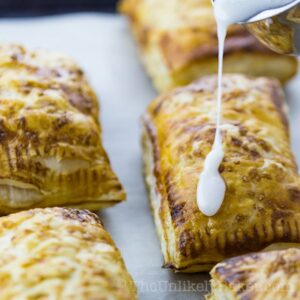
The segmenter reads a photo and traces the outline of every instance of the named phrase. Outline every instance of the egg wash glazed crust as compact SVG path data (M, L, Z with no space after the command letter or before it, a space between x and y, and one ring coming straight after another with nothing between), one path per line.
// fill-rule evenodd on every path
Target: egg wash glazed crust
M229 257L260 250L269 245L282 242L296 243L300 242L300 187L296 164L291 152L283 91L277 81L265 78L252 78L241 75L224 75L223 84L222 135L224 151L224 159L219 170L226 185L226 192L224 202L216 215L208 217L201 213L197 205L196 192L199 175L203 169L204 160L211 149L215 134L215 93L217 85L217 76L207 76L188 86L160 96L150 104L143 118L143 139L145 179L148 189L155 222L160 239L166 267L172 268L177 271L194 272L209 270L214 264Z
M112 205L125 199L125 193L118 179L112 170L108 158L101 141L101 129L98 116L99 110L96 96L91 87L87 82L81 69L69 58L59 54L40 50L36 51L29 51L20 46L12 45L0 45L0 52L0 213L5 214L34 207L69 206L94 210Z
M292 248L291 249L261 253L254 253L229 259L215 266L211 272L212 280L212 293L205 299L210 300L245 300L269 300L280 299L295 300L300 298L300 249Z
M156 88L160 91L165 91L175 87L184 85L201 76L217 73L218 57L218 46L216 25L211 0L176 0L172 1L150 0L122 0L120 4L120 11L129 17L131 27L138 44L142 60ZM261 44L243 27L239 25L230 26L225 46L224 67L224 73L242 73L255 76L265 76L277 78L284 83L297 72L297 59L276 54Z
M48 208L44 209L35 209L14 214L0 218L0 280L1 284L0 295L1 300L25 299L36 300L50 299L65 300L133 300L137 299L135 285L127 271L122 258L110 236L104 229L97 216L85 210L58 208Z

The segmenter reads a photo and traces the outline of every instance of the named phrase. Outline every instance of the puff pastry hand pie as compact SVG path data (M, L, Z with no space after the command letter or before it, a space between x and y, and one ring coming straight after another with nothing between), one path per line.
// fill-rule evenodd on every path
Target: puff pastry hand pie
M35 207L58 206L74 206L80 208L97 209L111 205L125 198L124 190L110 166L109 161L101 142L101 131L98 116L98 106L96 96L84 77L83 73L72 60L59 54L42 51L28 51L21 46L9 45L1 45L0 51L0 213L4 214Z
M225 182L227 190L222 207L216 215L208 218L199 211L196 199L197 184L206 156L210 152L215 133L215 121L217 76L204 77L197 82L161 96L151 103L143 119L143 138L145 173L145 178L149 189L150 199L166 265L178 271L192 272L208 270L216 263L226 258L249 252L258 251L271 244L283 242L300 243L300 187L296 164L290 149L287 121L285 113L283 92L278 81L265 78L254 79L241 75L224 75L223 108L222 114L223 120L222 131L225 156L220 168L220 172Z
M139 46L143 62L157 89L161 91L189 83L200 76L217 73L217 53L218 53L216 28L214 16L210 0L122 0L119 9L125 14L129 16L132 29ZM225 45L224 72L244 73L250 75L275 77L285 82L297 72L297 62L295 58L275 54L263 46L241 26L231 26Z
M212 292L210 296L205 299L210 300L241 300L245 299L250 300L295 300L300 299L300 249L290 248L292 249L278 251L250 254L229 259L215 266L211 273L212 279Z
M28 300L46 299L67 300L136 300L136 291L134 283L127 271L121 256L108 233L103 228L101 223L96 215L84 210L57 208L48 208L25 211L0 218L0 299L5 300L21 299Z

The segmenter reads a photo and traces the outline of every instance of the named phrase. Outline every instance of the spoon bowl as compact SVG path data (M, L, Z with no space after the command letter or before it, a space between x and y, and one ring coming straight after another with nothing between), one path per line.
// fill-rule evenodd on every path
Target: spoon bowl
M300 0L294 0L289 3L285 5L270 9L263 11L247 20L240 22L240 24L246 24L261 21L275 16L283 13L294 7L298 4L300 3Z
M281 54L293 55L300 56L300 0L280 1L278 0L259 0L262 1L269 1L274 7L270 5L269 8L254 14L246 19L243 20L243 16L248 15L243 13L247 5L243 5L243 1L254 1L256 0L231 0L233 1L228 3L234 8L233 4L237 3L241 1L241 6L244 6L244 10L234 12L236 17L235 20L240 20L236 23L243 25L259 40L269 48L274 51ZM257 11L259 11L260 7L268 7L267 2L257 3ZM212 0L213 4L215 4L219 1L225 1L223 0ZM250 3L244 2L244 3L248 4ZM254 7L254 12L256 7Z
M263 11L261 11L247 19L243 20L241 20L237 23L242 24L246 24L260 21L280 14L294 7L298 4L300 4L300 0L291 0L287 2L289 3L283 3L285 4L279 3L274 3L274 7ZM224 1L222 0L212 0L213 5L215 2L219 1ZM243 0L246 1L252 1L250 0ZM238 2L237 0L237 4L238 6Z

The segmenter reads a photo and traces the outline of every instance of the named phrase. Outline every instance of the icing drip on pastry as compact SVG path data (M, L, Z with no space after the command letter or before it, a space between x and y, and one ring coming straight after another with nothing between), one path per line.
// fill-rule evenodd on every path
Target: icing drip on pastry
M218 24L219 53L218 76L217 104L216 127L216 132L212 151L208 154L204 163L204 167L203 171L200 175L197 191L197 201L200 211L207 216L211 216L217 213L221 206L225 195L226 187L224 181L219 172L219 167L223 160L224 154L222 143L221 128L222 94L222 84L223 62L224 43L227 31L227 26Z
M228 26L235 23L240 23L250 19L265 11L291 3L292 0L238 0L215 0L214 5L214 11L217 24L217 28L219 48L219 53L218 76L216 130L214 142L212 149L205 159L203 171L200 175L197 190L197 203L200 210L205 216L212 216L216 214L220 208L223 202L225 196L226 188L225 182L219 172L219 168L224 158L224 153L222 143L221 127L222 109L222 80L223 66L224 44L227 32Z

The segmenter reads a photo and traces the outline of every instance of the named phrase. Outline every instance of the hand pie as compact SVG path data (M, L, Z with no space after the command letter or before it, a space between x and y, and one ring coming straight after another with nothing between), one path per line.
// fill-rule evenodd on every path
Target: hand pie
M229 259L215 266L211 273L212 279L212 294L205 299L209 300L241 300L245 299L250 300L293 300L300 299L300 249L292 248L291 249L271 252L255 253Z
M97 216L85 210L58 208L47 208L25 211L0 218L0 279L1 285L0 298L4 300L23 299L92 300L136 300L136 291L134 283L127 271L121 256L110 236L104 229Z
M224 88L222 117L223 117L222 133L225 156L220 171L227 188L225 198L221 208L217 214L208 218L199 211L196 200L196 192L198 181L206 155L210 152L215 133L215 121L217 76L204 77L197 82L161 96L151 103L143 119L143 138L145 173L145 179L149 189L150 200L158 233L160 237L166 267L185 272L194 272L208 270L216 263L226 258L250 252L258 251L269 245L282 242L300 243L300 188L296 165L290 147L283 92L277 81L265 78L252 79L243 75L224 75L223 84Z
M84 77L83 73L70 59L58 54L42 51L30 52L19 46L7 45L0 47L0 215L35 207L60 206L69 206L94 210L114 204L125 199L125 193L118 179L110 167L109 161L101 142L101 130L98 117L98 106L96 96Z
M216 27L211 0L174 0L170 1L154 0L123 0L120 5L120 11L129 16L132 29L139 46L143 62L157 89L163 91L189 83L200 76L217 73L218 54ZM275 77L285 82L297 72L297 59L276 54L261 44L240 25L230 27L225 45L224 72L229 73L243 73L255 76L266 76Z

